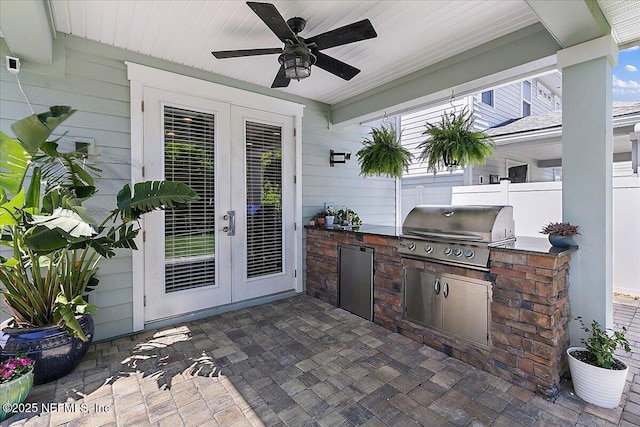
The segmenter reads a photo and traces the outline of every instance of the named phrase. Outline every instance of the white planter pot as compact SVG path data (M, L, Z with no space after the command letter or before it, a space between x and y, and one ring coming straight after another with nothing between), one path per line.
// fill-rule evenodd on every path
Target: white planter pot
M629 369L628 365L622 362L626 368L625 370L613 370L602 368L585 363L572 356L571 352L575 350L587 350L582 347L570 347L567 352L570 370L573 384L576 395L588 402L604 408L615 408L619 406L621 397L626 381Z
M326 216L325 219L326 226L329 227L334 225L334 221L335 217L333 216Z

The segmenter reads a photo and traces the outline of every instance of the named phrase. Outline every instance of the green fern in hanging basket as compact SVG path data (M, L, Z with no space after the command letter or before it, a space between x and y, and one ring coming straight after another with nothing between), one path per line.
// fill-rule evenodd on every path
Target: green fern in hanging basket
M378 128L373 127L370 133L371 138L366 138L363 142L363 148L357 152L358 162L361 168L361 175L366 176L384 175L394 178L401 178L404 169L406 171L411 163L412 155L408 150L401 145L398 134L394 126L390 125L388 127L383 124Z
M427 130L422 135L427 135L427 139L418 145L417 149L422 150L418 160L427 163L427 170L435 172L445 167L450 168L456 166L464 167L468 165L479 164L485 164L486 158L492 156L495 144L491 138L485 133L473 130L474 114L465 107L459 115L443 113L440 123L426 123Z

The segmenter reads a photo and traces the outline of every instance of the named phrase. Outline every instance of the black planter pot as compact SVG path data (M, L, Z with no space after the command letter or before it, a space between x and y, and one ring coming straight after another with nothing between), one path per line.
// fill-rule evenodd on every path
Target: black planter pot
M50 382L69 374L78 364L87 351L92 341L94 333L94 324L91 316L86 314L78 317L81 327L87 338L86 342L71 336L65 329L59 326L53 326L33 328L9 328L3 323L2 331L6 342L1 353L3 359L20 354L26 355L35 360L34 379L34 384L42 384Z

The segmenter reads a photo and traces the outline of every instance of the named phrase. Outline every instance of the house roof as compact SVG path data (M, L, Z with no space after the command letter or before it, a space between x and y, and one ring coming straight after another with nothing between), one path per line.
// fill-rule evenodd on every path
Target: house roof
M493 137L518 134L547 129L561 128L562 124L562 111L554 111L538 115L534 115L508 121L488 129L484 132ZM640 114L640 102L613 102L613 117L618 118ZM618 126L625 126L629 124L620 121L614 121L614 128Z

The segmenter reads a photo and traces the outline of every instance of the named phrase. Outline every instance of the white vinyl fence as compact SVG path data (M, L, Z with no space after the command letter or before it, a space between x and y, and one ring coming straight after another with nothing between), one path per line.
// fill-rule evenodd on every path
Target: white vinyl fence
M402 196L403 219L415 204L489 205L513 205L516 236L544 237L539 232L545 223L562 220L562 182L546 182L511 184L508 180L496 185L481 185L431 189L427 187L404 190ZM636 296L640 296L640 232L640 178L636 176L613 177L613 287L615 292Z

